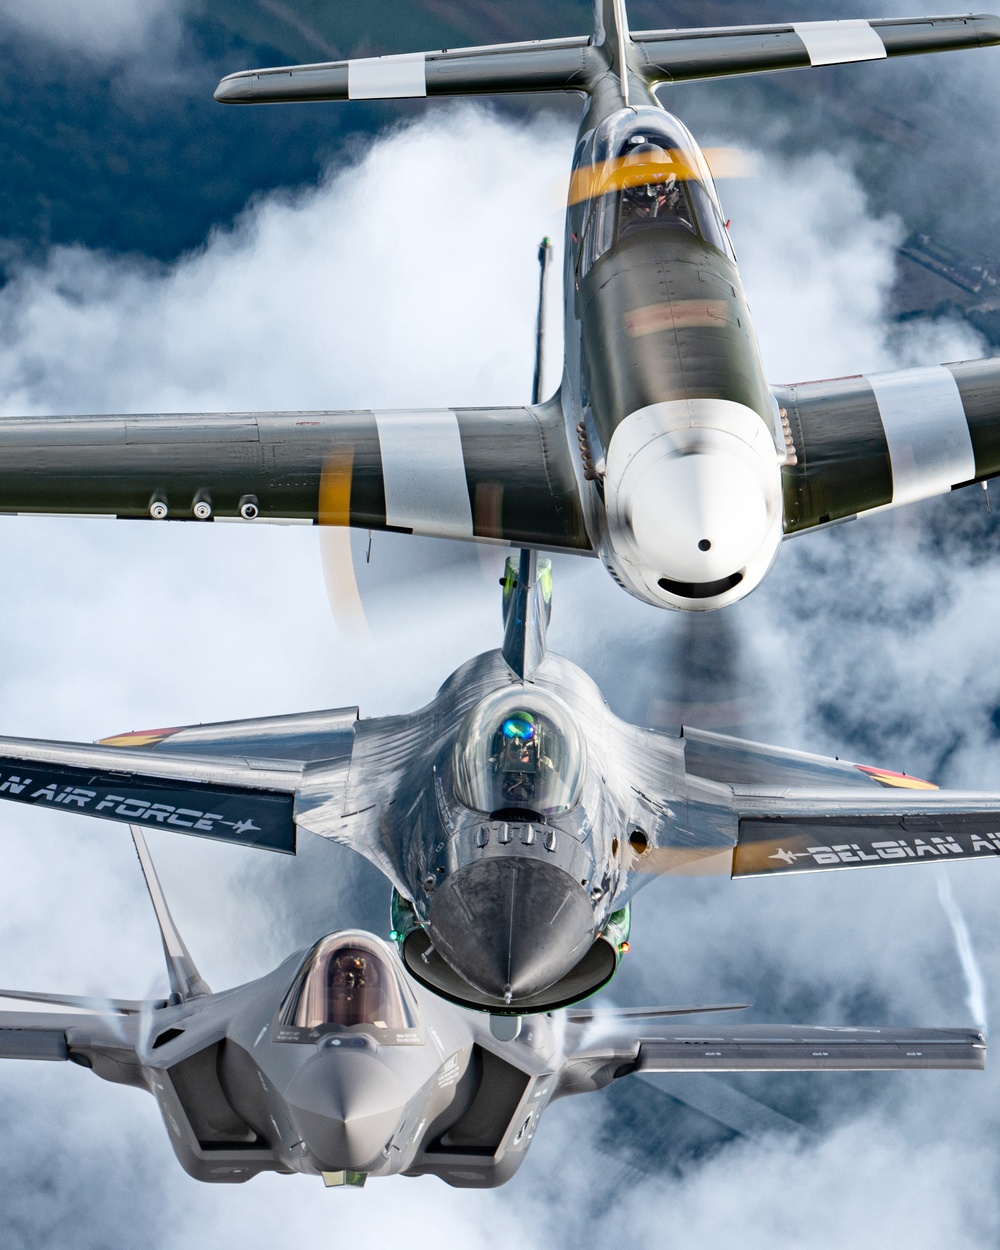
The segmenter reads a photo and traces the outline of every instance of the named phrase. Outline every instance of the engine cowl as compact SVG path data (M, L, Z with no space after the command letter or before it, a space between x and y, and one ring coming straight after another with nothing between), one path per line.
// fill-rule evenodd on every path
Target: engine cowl
M782 536L782 499L780 469L773 435L761 417L745 406L726 400L695 399L658 403L633 412L616 428L608 449L604 485L611 551L604 554L628 588L648 602L692 611L717 608L741 598L760 582L773 561Z

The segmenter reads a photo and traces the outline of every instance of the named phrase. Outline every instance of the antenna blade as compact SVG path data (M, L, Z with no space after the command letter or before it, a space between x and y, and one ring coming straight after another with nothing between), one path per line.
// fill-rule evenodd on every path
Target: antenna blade
M540 243L538 252L539 270L539 290L536 329L535 361L531 401L533 405L539 404L544 383L544 362L546 294L546 281L548 268L552 257L552 243L546 235Z
M200 974L173 920L144 837L141 827L130 825L133 840L157 920L163 945L172 995L181 1001L210 994L211 990Z

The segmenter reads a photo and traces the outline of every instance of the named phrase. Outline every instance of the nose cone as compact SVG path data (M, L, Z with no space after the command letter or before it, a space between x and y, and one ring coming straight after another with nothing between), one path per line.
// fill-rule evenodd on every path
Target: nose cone
M580 885L558 866L534 858L502 857L484 859L461 868L443 883L430 906L430 932L436 948L456 972L473 987L491 998L516 1002L548 988L574 968L594 939L593 905Z
M712 583L742 570L766 542L771 526L766 486L755 456L738 440L721 433L705 437L688 450L651 463L634 484L626 507L635 543L647 563L664 576L679 583Z
M329 1046L313 1054L291 1083L287 1092L288 1111L295 1128L313 1156L327 1170L370 1171L402 1122L407 1102L406 1094L393 1070L372 1054Z

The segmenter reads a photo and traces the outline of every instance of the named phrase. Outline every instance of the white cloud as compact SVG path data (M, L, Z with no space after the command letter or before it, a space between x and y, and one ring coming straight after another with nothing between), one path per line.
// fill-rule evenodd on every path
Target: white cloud
M0 19L32 36L39 36L77 52L100 58L123 56L146 50L156 38L162 51L164 41L176 37L181 7L177 0L15 0L0 0Z
M537 239L562 229L548 201L552 172L566 166L573 137L563 123L517 126L475 109L454 109L389 135L315 191L260 201L236 228L167 270L71 249L20 271L0 294L0 406L5 413L519 402L529 390ZM370 715L416 707L460 661L500 640L496 587L454 572L447 608L409 588L394 621L372 643L336 637L328 620L311 531L0 519L4 595L0 599L0 727L5 732L86 739L119 729L355 703ZM374 1245L396 1239L402 1219L415 1245L564 1245L619 1233L626 1213L599 1183L616 1166L596 1146L601 1098L554 1107L519 1178L500 1194L457 1193L430 1181L381 1183L347 1199L297 1178L267 1178L240 1189L197 1187L176 1169L150 1099L100 1084L80 1070L0 1066L7 1127L0 1169L17 1178L6 1224L44 1231L46 1246L94 1247L122 1239L161 1208L184 1212L173 1227L156 1222L158 1244L260 1245L329 1227ZM958 498L790 544L764 587L727 617L753 682L746 720L764 738L845 754L876 739L881 763L914 771L941 761L941 736L959 741L944 765L949 779L997 781L990 687L1000 581L992 566L951 539L938 516L970 525L969 501ZM810 1085L832 1121L861 1116L810 1146L746 1144L672 1181L627 1187L629 1234L640 1243L784 1246L994 1244L997 1213L981 1182L995 1167L996 1088L993 1078L917 1076L869 1083L864 1107L849 1082ZM622 1001L750 997L785 1018L873 1013L929 1025L962 1019L964 987L930 869L748 883L655 882L637 898L634 951L614 990ZM766 358L775 377L807 377L979 350L952 327L899 336L885 322L884 303L895 223L873 220L848 169L823 157L787 166L764 163L760 181L726 189ZM0 983L138 995L160 974L155 934L123 830L13 807L3 809L5 871L0 880ZM221 847L157 838L154 846L179 921L210 982L220 986L270 967L296 941L349 918L383 928L384 889L340 848L308 844L300 861L265 861ZM560 562L552 643L615 677L608 689L659 681L655 666L691 625L628 600L592 562ZM999 865L979 865L953 875L993 1002L1000 966L993 902ZM52 1192L39 1186L48 1169L75 1179ZM374 559L388 558L392 540L375 538Z

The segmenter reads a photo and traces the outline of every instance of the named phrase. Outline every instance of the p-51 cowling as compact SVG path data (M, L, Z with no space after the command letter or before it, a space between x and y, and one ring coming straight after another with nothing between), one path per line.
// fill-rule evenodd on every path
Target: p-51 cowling
M604 489L608 520L608 543L602 554L622 582L642 599L653 596L668 606L717 608L744 596L761 581L775 558L782 537L781 482L773 439L756 412L725 400L690 400L656 404L632 414L614 432L608 454Z

